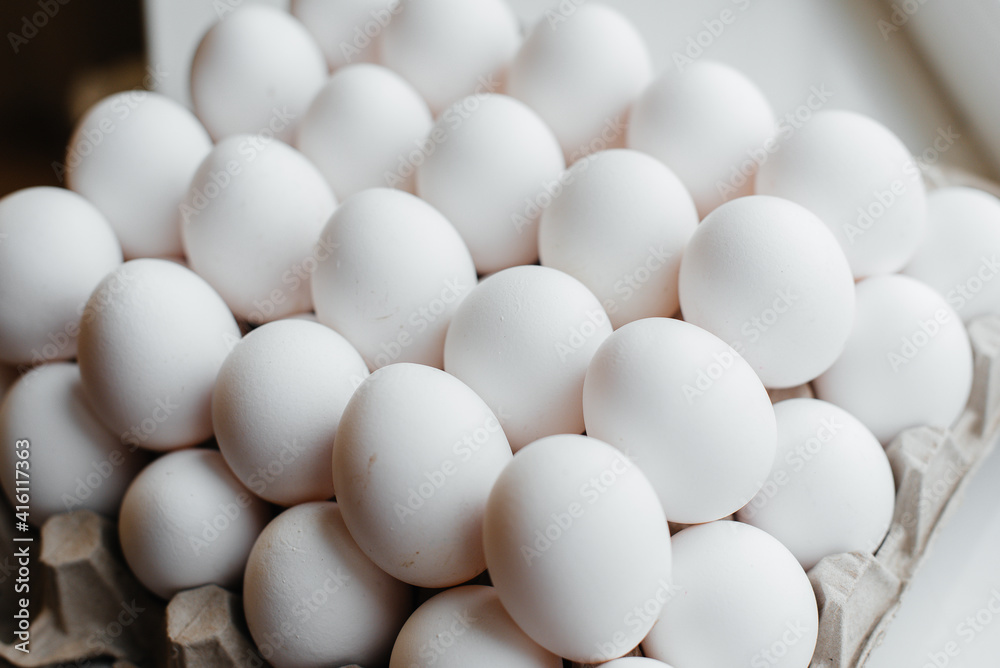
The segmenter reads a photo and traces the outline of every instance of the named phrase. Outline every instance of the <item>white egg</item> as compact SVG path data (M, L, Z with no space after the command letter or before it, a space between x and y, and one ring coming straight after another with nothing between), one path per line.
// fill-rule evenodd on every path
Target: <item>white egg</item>
M378 61L379 34L392 18L391 8L399 6L398 2L390 0L291 0L290 12L300 20L322 50L330 70L354 63Z
M884 444L888 444L902 429L924 425L946 428L957 419L966 405L972 387L973 363L970 343L961 319L942 297L929 287L912 278L901 276L883 276L866 279L857 285L857 304L853 330L843 353L832 367L813 382L817 398L839 406L858 418Z
M114 233L103 215L84 198L71 191L49 187L35 187L14 192L0 199L0 360L13 365L34 365L49 361L68 359L76 355L81 313L91 292L103 277L122 262L122 252Z
M415 666L436 666L440 668L465 668L472 665L517 666L524 668L563 668L562 659L541 647L521 631L504 609L493 587L472 585L458 587L439 593L420 606L406 622L394 644L389 668L411 668Z
M348 528L362 550L384 570L400 580L424 587L444 587L462 584L486 570L482 539L482 518L490 488L513 455L497 417L471 389L449 374L427 366L403 363L380 368L359 386L343 413L333 451L333 475L339 504Z
M425 144L424 156L416 172L417 193L437 208L455 225L468 246L479 273L490 273L516 265L534 263L538 257L538 217L562 186L560 179L566 165L555 137L539 116L522 103L504 95L467 96L440 115Z
M792 554L775 539L759 529L739 522L721 521L688 528L672 536L674 589L657 623L641 646L647 656L678 666L773 666L777 668L805 668L810 665L818 634L818 608L810 581Z
M296 124L326 80L328 72L323 53L300 22L286 12L266 5L247 4L224 15L203 37L194 55L191 73L191 95L195 113L216 141L233 134L251 134L268 133L285 141L293 137Z
M296 145L318 168L338 198L343 199L365 188L390 186L413 192L415 168L410 164L411 156L419 156L421 147L433 124L429 109L416 90L396 73L376 65L360 64L345 67L335 73L312 102L298 128Z
M212 407L213 424L219 448L233 472L251 491L268 501L286 506L332 498L334 490L330 465L334 441L342 413L355 388L369 373L360 355L343 337L325 326L312 322L290 319L267 324L251 332L236 344L220 369L213 394Z
M255 543L247 564L244 582L244 609L249 629L259 651L274 668L313 668L359 664L366 666L386 665L397 634L413 607L413 596L411 588L386 574L366 557L351 538L336 503L311 502L288 509L269 523Z
M640 34L624 16L607 5L596 3L577 4L570 13L550 12L540 19L522 45L511 65L507 86L508 93L533 108L553 130L569 162L595 151L622 146L629 107L652 79L653 72L650 54Z
M283 142L260 135L233 135L219 142L197 170L180 211L184 248L190 267L215 288L238 317L256 324L312 309L310 277L321 259L329 255L329 249L316 246L316 239L336 207L336 199L318 170L305 156Z
M459 306L449 327L444 352L445 370L459 378L479 394L499 417L514 451L540 437L562 433L581 433L584 428L582 401L583 385L587 367L597 348L612 333L611 325L597 298L581 283L567 274L547 267L523 266L504 270L482 281Z
M324 253L312 278L312 294L318 319L340 333L357 348L372 369L395 362L415 362L441 368L445 335L454 310L476 283L475 266L461 238L449 221L430 205L410 194L394 189L380 188L366 190L351 197L340 206L323 231L318 246Z
M737 510L756 494L767 477L775 455L776 431L774 413L766 391L749 365L721 339L689 323L665 318L651 318L631 322L613 333L595 353L584 382L583 405L587 434L621 449L637 464L656 489L668 519L677 523L699 523L722 518Z
M240 335L237 323L219 295L201 278L179 264L164 260L138 259L123 264L100 283L88 301L82 317L78 355L83 386L90 404L105 425L127 443L155 450L167 450L200 443L212 435L211 397L219 367Z
M169 599L179 591L208 584L238 589L251 548L270 518L269 507L245 488L233 475L218 452L204 449L188 449L164 455L145 468L130 485L122 502L119 523L119 536L123 553L129 567L143 585L162 598Z
M931 191L928 195L928 232L913 258L905 268L904 273L925 283L939 292L966 322L985 315L1000 313L1000 280L993 281L1000 273L1000 201L991 194L972 188L952 187Z
M673 315L679 307L677 284L682 251L698 224L697 212L688 192L670 169L648 155L629 150L610 150L596 153L575 163L564 177L565 188L542 214L539 226L539 247L541 263L572 275L589 288L602 303L614 328L643 317Z
M791 136L781 142L780 149L768 158L760 168L756 183L756 193L781 197L797 202L814 212L831 230L844 250L856 278L898 272L913 257L926 231L927 201L921 173L906 147L890 130L871 118L850 111L826 110L817 113Z
M92 413L84 396L77 365L68 363L55 363L40 366L18 380L0 405L0 472L4 491L13 505L22 504L15 498L22 493L27 493L30 523L40 526L52 515L83 508L113 518L129 483L147 461L147 457L121 442L117 436L108 431Z
M788 548L807 571L825 556L846 552L874 552L883 541L892 520L895 501L895 485L889 461L880 443L862 423L845 411L824 401L802 398L779 402L774 407L778 430L777 451L771 473L759 493L736 514L737 519L766 531Z
M627 132L627 147L649 153L674 170L689 190L702 218L727 200L751 194L759 161L753 156L764 152L774 133L776 120L770 104L755 84L738 71L724 64L700 60L684 70L663 72L640 96L633 105Z
M768 388L789 388L808 382L829 368L843 350L851 330L854 308L854 284L848 264L832 233L812 213L797 204L774 197L753 196L737 199L716 209L699 226L684 251L679 278L679 297L684 320L706 329L727 342L748 361Z
M520 42L519 26L516 18L505 0L421 0L417 2L397 2L390 8L393 17L387 22L381 36L381 60L385 65L398 72L418 90L436 114L458 99L473 93L499 92L508 63L515 53Z
M506 467L490 493L484 524L484 542L490 575L505 609L528 636L550 651L576 662L608 661L630 652L654 624L671 589L671 543L665 517L651 483L621 452L594 438L576 435L558 435L542 439L523 448Z
M178 256L183 253L177 219L179 206L195 171L212 146L208 133L191 112L176 102L158 93L134 90L108 96L90 108L78 123L68 146L66 160L66 177L68 187L84 196L106 216L120 242L126 258Z

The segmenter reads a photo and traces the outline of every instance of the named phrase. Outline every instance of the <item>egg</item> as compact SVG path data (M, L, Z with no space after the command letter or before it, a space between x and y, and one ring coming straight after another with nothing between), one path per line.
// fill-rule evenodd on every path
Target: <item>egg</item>
M213 286L239 318L258 324L312 309L310 277L321 259L328 256L331 249L315 245L319 234L336 207L336 199L320 173L305 156L283 142L260 135L233 135L219 142L197 170L180 211L180 219L184 248L190 267Z
M291 0L290 11L305 27L322 50L330 69L336 69L353 63L378 62L379 36L385 24L392 19L392 8L401 6L389 0L341 0L333 3L328 0Z
M17 191L0 199L0 348L0 361L14 365L34 365L49 361L69 359L76 355L81 313L88 297L103 277L122 262L121 248L107 220L92 204L72 191L49 187L36 187Z
M381 35L381 60L385 65L398 72L418 90L436 114L456 100L471 93L498 92L502 86L502 77L520 42L519 26L513 12L504 0L421 0L417 2L395 3L390 7L391 19L387 20Z
M671 542L665 518L652 484L620 451L592 437L562 434L541 439L523 448L503 471L489 495L484 524L484 541L489 573L504 608L523 631L543 648L573 661L596 662L617 658L635 648L653 625L670 591Z
M524 266L507 269L483 280L457 308L448 331L444 352L444 368L478 393L499 417L514 451L541 437L561 433L581 433L584 428L582 401L583 383L588 365L598 347L611 333L611 325L597 298L580 282L567 274L547 267Z
M434 124L429 109L416 90L396 73L377 65L359 64L347 66L336 72L312 102L298 128L296 145L318 168L338 198L343 199L363 189L384 186L396 187L413 192L415 167L408 162L412 156L420 156L420 146Z
M154 259L129 260L102 280L88 301L82 317L78 356L83 389L99 419L126 443L155 450L168 450L198 443L212 436L211 397L217 374L232 345L240 338L238 325L222 299L203 279L177 263Z
M778 402L774 408L778 432L777 451L770 475L758 494L736 514L737 519L760 528L776 538L798 559L804 569L809 570L825 556L847 552L874 552L882 542L892 521L895 499L895 485L889 461L880 443L862 423L845 411L824 401L802 398Z
M630 148L649 153L673 169L689 190L702 218L728 200L752 194L760 160L755 156L766 153L776 129L776 119L770 104L757 86L738 70L721 63L703 60L676 71L668 70L652 82L634 102L629 120L626 144Z
M508 93L526 103L552 128L569 162L600 149L618 147L623 144L626 119L632 103L653 78L653 69L650 54L640 34L624 16L607 5L596 3L577 3L570 12L549 12L536 23L511 64L507 87Z
M356 347L372 370L396 362L414 362L441 368L445 335L454 310L476 284L476 272L469 252L455 228L432 206L410 194L395 189L377 188L357 193L342 204L323 230L318 245L324 252L312 277L312 294L318 320L339 332Z
M671 668L666 664L651 658L641 657L623 657L601 665L605 668L655 668L658 666L662 668Z
M420 606L406 622L394 644L389 668L407 668L433 665L442 668L464 668L472 665L519 666L525 668L562 668L562 659L538 645L520 630L504 609L493 587L472 585L453 588L437 594Z
M805 668L810 665L818 634L818 608L810 581L794 557L780 542L763 531L739 522L720 521L686 528L673 536L673 590L657 624L643 642L642 649L647 656L678 666L773 666L777 668Z
M513 455L497 417L473 391L450 374L424 365L401 363L378 369L361 384L344 409L333 450L333 478L345 523L362 550L387 573L405 582L424 587L444 587L458 585L480 574L486 568L482 540L482 518L490 488Z
M767 477L775 457L776 437L775 417L767 392L746 361L719 338L689 323L665 318L648 318L629 323L612 334L596 351L585 376L583 406L587 434L617 447L639 466L656 490L669 521L697 524L725 517L741 507L756 494Z
M113 518L128 485L145 463L147 458L122 442L104 427L91 411L83 394L78 366L70 363L53 363L37 367L15 383L0 406L0 473L4 490L12 505L29 505L29 522L38 526L57 513L85 509ZM30 495L30 504L16 498L22 492ZM18 479L28 486L17 485Z
M176 102L158 93L140 90L112 94L91 107L76 125L67 150L65 172L67 186L85 197L103 213L120 241L125 258L179 256L182 251L177 218L179 205L195 171L212 146L208 133L191 112Z
M970 343L961 319L942 297L923 283L905 276L882 276L867 279L857 284L857 305L854 326L844 352L830 369L813 382L817 398L841 407L860 420L883 444L887 444L903 429L924 425L947 428L958 418L968 401L973 379L973 363Z
M189 449L163 455L145 468L130 485L122 502L119 523L119 536L123 553L128 566L142 584L158 596L168 599L179 591L207 584L215 584L230 588L239 588L247 560L254 542L269 520L270 508L246 489L233 475L218 452L204 449Z
M572 275L589 288L602 303L614 328L644 317L672 315L678 308L677 282L682 253L699 220L691 197L675 174L661 163L645 154L633 150L616 149L596 153L575 163L564 177L565 187L542 214L539 225L539 247L541 263Z
M703 220L685 248L679 275L679 298L684 319L709 331L726 341L748 361L768 388L788 388L806 383L827 370L843 351L851 331L854 309L854 284L848 264L832 233L804 207L776 197L752 196L728 202Z
M927 202L921 173L905 145L889 130L873 119L854 112L839 110L823 110L781 143L781 147L762 164L756 182L756 193L787 198L814 212L832 231L846 254L855 278L894 273L902 269L914 255L926 232Z
M285 506L327 499L335 495L330 466L334 440L343 411L355 388L369 373L360 355L343 337L325 326L312 322L290 319L266 324L254 330L236 344L219 371L212 397L212 418L219 449L240 481L261 498Z
M562 186L560 180L565 164L556 138L538 115L518 100L502 95L482 95L464 98L442 113L429 135L416 172L417 193L444 214L458 229L469 248L479 273L492 273L511 266L534 263L538 257L538 217Z
M938 291L967 323L978 317L1000 312L1000 281L992 281L1000 272L1000 262L996 259L1000 251L1000 201L995 196L980 190L964 187L952 187L931 191L928 195L928 232L914 256L902 272L921 281Z
M192 103L195 113L217 142L228 135L266 133L288 142L294 135L295 126L325 82L328 72L324 54L303 25L285 11L261 4L248 4L235 9L229 8L203 37L193 57L190 79Z
M386 574L365 556L350 536L337 503L311 501L286 510L268 524L254 544L247 563L243 593L247 624L259 651L274 668L315 668L353 664L369 666L386 665L394 639L412 609L412 589Z

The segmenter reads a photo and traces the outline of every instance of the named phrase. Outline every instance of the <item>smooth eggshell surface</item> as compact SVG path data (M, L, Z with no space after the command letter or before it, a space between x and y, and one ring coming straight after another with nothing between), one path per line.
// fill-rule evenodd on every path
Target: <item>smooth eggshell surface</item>
M114 233L103 215L84 198L71 191L50 187L34 187L14 192L0 200L0 356L0 361L17 365L30 365L71 358L76 355L81 313L90 294L103 277L122 263L122 252Z
M214 427L219 448L233 472L253 492L266 500L286 506L328 499L335 494L330 465L334 441L342 413L355 388L369 373L360 355L342 336L319 323L290 319L267 324L252 331L236 345L220 369L213 394L212 409Z
M357 348L372 370L395 362L412 362L442 367L445 335L454 310L476 284L475 266L461 238L449 221L430 205L413 195L395 189L379 188L358 193L342 204L323 230L317 247L325 252L312 278L312 293L318 320L340 333Z
M94 416L84 397L77 365L68 363L55 363L37 367L15 383L0 406L0 473L4 490L13 506L15 494L30 491L30 521L39 527L54 514L85 508L113 519L129 483L146 462L147 457L124 443ZM30 484L28 488L15 486L15 468L24 469ZM26 464L18 457L18 450L28 450ZM25 438L30 444L22 449L14 445Z
M753 196L737 199L716 209L700 224L684 252L679 276L679 296L684 319L709 331L726 341L749 362L768 388L788 388L806 383L828 369L842 352L851 330L854 308L854 284L847 261L831 232L810 212L797 204L774 197Z
M926 231L927 201L921 173L906 147L892 132L871 118L852 112L826 109L817 113L792 135L781 142L781 147L763 163L757 176L756 189L757 194L778 196L797 202L814 212L832 231L846 254L856 278L898 272L913 257Z
M419 607L404 625L394 645L389 668L408 668L433 665L439 668L464 668L475 665L504 666L518 666L524 668L562 668L562 659L541 647L522 632L504 609L493 587L473 585L453 588L436 595Z
M904 428L926 425L947 428L957 419L966 405L972 387L973 363L970 342L960 318L939 294L919 281L905 276L885 276L866 279L857 285L857 306L854 327L843 353L833 366L813 383L817 397L841 407L859 419L883 444L887 444Z
M390 6L395 6L392 0L339 0L335 3L328 0L291 0L290 11L305 27L322 50L330 70L354 63L378 62L379 42L378 33L373 38L370 33L381 32L382 24L391 17Z
M119 523L119 537L126 562L141 583L160 597L168 599L179 591L212 583L230 589L239 587L251 548L270 518L270 508L246 489L233 475L218 452L200 449L189 449L164 455L145 468L133 481L122 502Z
M734 521L720 521L688 528L673 536L673 590L657 624L642 643L645 655L678 666L773 666L777 668L805 668L810 664L818 634L818 616L817 603L808 577L791 553L774 538L754 527Z
M631 322L613 333L598 349L587 372L582 396L587 433L622 450L637 464L656 489L669 521L698 524L727 516L742 506L759 491L771 468L775 452L776 427L773 410L766 391L748 364L723 341L690 323L664 318L651 318Z
M128 443L155 450L167 450L200 443L212 435L211 396L219 368L241 334L235 320L220 296L202 278L177 263L152 258L129 261L104 278L91 296L83 314L79 342L79 363L83 386L91 406L107 427Z
M316 246L317 237L336 207L336 199L320 173L306 157L283 142L258 135L234 135L219 142L197 170L180 211L184 247L190 267L213 286L239 318L258 324L312 309L310 275L330 250Z
M670 591L671 543L666 519L651 483L621 452L596 439L577 435L560 435L543 438L523 448L505 468L490 494L483 528L488 570L505 609L527 635L551 652L583 663L616 659L633 649L651 629Z
M386 574L366 557L351 538L336 502L310 502L288 509L269 523L255 543L247 563L243 592L245 613L250 632L262 654L274 668L318 668L356 664L367 666L386 665L397 634L413 607L413 594L411 588Z
M445 368L476 391L499 417L514 451L540 437L562 433L581 433L584 428L582 401L583 383L587 367L597 348L611 333L611 325L597 298L581 283L567 274L547 267L523 266L505 270L483 280L457 309L448 332L444 350Z
M471 389L449 374L427 366L403 363L380 368L360 385L344 410L334 447L333 474L338 500L346 523L362 550L379 566L398 579L423 587L444 587L462 584L486 569L482 540L482 518L490 488L513 454L495 414Z

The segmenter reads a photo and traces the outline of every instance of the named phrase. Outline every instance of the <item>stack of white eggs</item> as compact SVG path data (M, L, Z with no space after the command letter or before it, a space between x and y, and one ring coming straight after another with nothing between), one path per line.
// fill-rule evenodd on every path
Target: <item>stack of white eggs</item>
M953 187L926 195L919 170L898 138L874 120L847 111L825 110L791 134L778 134L774 111L754 84L729 66L704 61L655 76L645 44L623 15L594 1L547 14L524 36L504 0L297 0L291 14L253 5L226 12L193 54L193 113L156 93L132 91L105 99L80 120L67 159L69 189L26 189L0 200L0 359L25 371L7 392L0 415L3 485L12 494L16 439L31 439L32 521L81 507L119 518L123 553L140 581L162 598L210 582L242 591L249 628L263 658L275 666L555 666L618 659L640 645L647 658L613 660L608 667L807 666L818 635L817 603L805 571L829 554L877 549L893 516L894 482L884 447L904 428L925 424L948 427L965 407L973 376L965 320L1000 309L1000 202L982 192ZM813 393L772 405L767 391L809 384ZM693 525L671 536L667 523Z

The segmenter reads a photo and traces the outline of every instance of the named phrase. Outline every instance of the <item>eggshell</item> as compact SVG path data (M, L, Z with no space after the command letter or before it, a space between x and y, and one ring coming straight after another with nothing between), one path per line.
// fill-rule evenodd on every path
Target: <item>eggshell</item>
M323 230L318 246L324 253L312 278L312 294L318 319L339 332L357 348L372 369L396 362L413 362L441 367L446 330L456 308L476 283L475 269L468 251L454 227L434 208L413 195L393 189L379 188L360 192L344 202Z
M168 599L179 591L207 584L238 589L251 548L270 518L269 507L243 487L231 472L218 452L201 449L189 449L164 455L145 468L133 481L123 499L119 521L119 535L123 553L129 567L143 585L162 598Z
M390 10L393 15L386 23L381 36L381 59L384 64L398 72L418 90L436 114L458 99L471 93L497 92L502 86L502 77L520 42L519 27L513 12L504 0L421 0L417 2L397 3Z
M791 202L772 197L741 197L718 208L700 224L684 251L679 278L679 296L684 319L721 337L748 361L768 388L789 388L808 382L829 368L843 350L851 329L854 307L854 285L847 261L830 231L808 210Z
M673 169L689 190L702 218L726 201L751 194L759 162L753 155L766 152L765 145L775 132L776 119L770 104L755 84L737 70L721 63L701 60L681 70L668 70L651 83L633 104L627 132L627 147L651 154Z
M403 581L423 587L443 587L461 584L486 569L482 541L482 516L490 488L513 454L496 416L474 392L448 373L423 365L399 363L377 370L359 386L343 413L333 451L333 478L344 520L361 549L386 572Z
M721 518L737 510L756 494L769 474L775 454L776 430L774 413L766 391L748 364L722 340L691 324L673 319L652 318L635 321L620 328L599 347L587 371L582 397L587 434L617 447L635 461L657 491L668 519L677 523L699 523Z
M417 666L436 666L440 668L465 668L472 665L515 666L526 668L562 668L562 659L538 645L520 630L504 609L493 587L473 585L453 588L436 595L419 607L404 625L394 645L389 668L409 668Z
M216 376L232 345L241 337L237 323L223 301L202 278L180 265L166 260L142 259L129 261L104 278L89 299L82 318L79 342L79 363L84 391L97 416L124 442L155 450L167 450L199 443L212 435L211 398Z
M564 176L565 188L543 212L539 226L539 247L541 263L568 273L584 283L601 301L614 328L643 317L672 315L678 308L677 280L683 249L698 223L698 216L690 196L672 171L648 155L630 150L610 150L596 153L575 163Z
M505 270L483 280L457 309L448 331L444 352L445 370L459 378L479 394L499 417L514 451L540 437L562 433L581 433L584 427L582 404L583 382L587 367L597 348L611 334L611 325L597 298L581 283L567 274L547 267L523 266Z
M336 200L322 176L306 157L283 142L258 135L235 135L222 140L202 163L192 181L180 213L184 247L190 267L215 288L238 317L256 324L311 310L310 275L330 250L315 245L320 232L336 207Z
M337 503L311 502L287 510L270 522L255 543L247 564L244 586L244 608L250 632L262 654L274 668L315 668L353 664L369 666L385 665L397 633L412 609L412 591L409 587L384 573L363 554L348 533Z
M0 481L12 505L17 505L16 494L30 492L29 521L39 527L52 515L82 508L110 517L115 516L127 486L145 463L146 457L123 443L103 426L92 413L84 398L77 365L68 363L41 365L18 380L0 405ZM17 478L29 482L28 487L15 486ZM20 450L27 450L26 461L17 456ZM15 447L20 440L28 440L29 446ZM24 469L19 475L14 469Z
M967 323L978 317L990 314L1000 313L1000 280L994 281L1000 273L1000 200L988 193L973 188L953 187L931 191L928 195L928 233L903 273L921 281L938 291Z
M687 528L672 537L674 589L660 616L660 620L642 643L645 655L678 666L773 666L777 668L805 668L810 664L818 634L818 609L810 581L792 554L775 539L759 529L739 522L721 521Z
M205 129L190 111L171 99L153 92L134 90L108 96L90 108L78 123L70 140L66 158L66 177L68 187L84 196L102 212L114 230L127 259L152 256L179 256L182 251L177 219L178 208L195 170L211 148L211 141Z
M571 13L549 12L534 26L511 64L507 87L509 94L525 102L551 127L570 162L596 150L623 145L626 118L631 104L653 78L653 72L650 54L640 34L624 16L607 5L596 3L576 3Z
M521 102L502 95L469 96L446 110L438 119L427 140L424 157L416 172L417 193L441 211L456 227L468 246L479 273L490 273L515 265L535 263L538 256L538 217L561 187L560 180L565 164L555 136L538 116Z
M408 162L411 155L420 155L420 148L433 123L429 109L416 90L396 73L376 65L360 64L345 67L334 74L312 102L298 129L296 145L318 168L338 198L343 199L363 189L388 185L412 192L414 188L414 168Z
M854 326L844 351L833 366L813 383L817 398L839 406L858 418L884 444L888 444L902 429L923 425L948 427L958 418L967 403L972 384L973 364L970 342L960 318L939 294L919 281L905 276L885 276L866 279L857 285L857 305Z
M328 0L291 0L290 11L304 25L323 52L330 70L354 63L378 62L379 34L392 15L390 7L399 5L391 0L339 0L335 2Z
M667 524L654 489L642 473L621 452L594 438L576 435L558 435L541 439L525 447L506 467L490 493L484 524L484 542L490 575L505 609L527 635L550 651L571 660L583 662L607 661L631 651L651 629L670 590L671 546Z
M247 4L225 14L203 37L194 55L191 73L191 95L195 112L216 141L233 134L254 134L268 132L288 142L294 135L295 126L313 98L326 81L328 72L324 55L304 26L287 12L266 5Z
M781 143L781 149L768 158L760 168L756 183L756 193L781 197L797 202L814 212L832 231L846 254L856 278L898 272L913 257L926 231L927 203L921 173L904 145L891 131L871 118L850 111L826 110L815 114L810 121Z
M321 324L295 320L284 320L265 325L252 331L236 345L220 369L213 394L212 409L213 423L220 451L235 474L251 491L268 501L287 506L309 501L328 499L335 494L330 466L334 440L343 411L356 386L368 375L368 369L360 355L342 336Z
M889 461L879 442L863 424L844 410L821 400L802 398L779 402L774 408L778 430L778 447L771 473L760 492L736 514L738 519L768 532L788 548L807 571L825 556L845 552L874 552L882 542L892 521L895 499L895 486Z
M0 199L0 350L0 360L9 364L28 365L71 358L76 355L80 316L87 299L102 278L122 262L121 249L109 224L100 212L84 198L71 191L49 187L36 187L18 191Z

